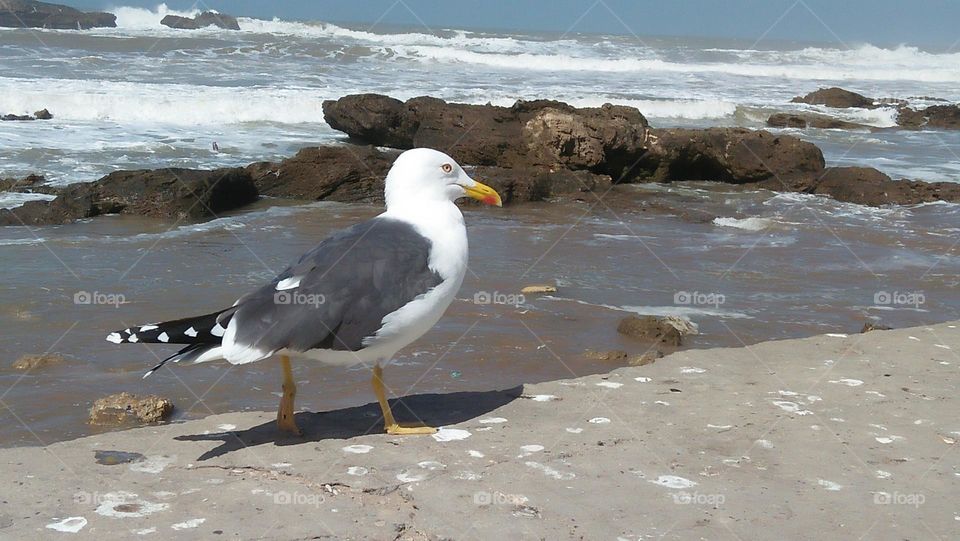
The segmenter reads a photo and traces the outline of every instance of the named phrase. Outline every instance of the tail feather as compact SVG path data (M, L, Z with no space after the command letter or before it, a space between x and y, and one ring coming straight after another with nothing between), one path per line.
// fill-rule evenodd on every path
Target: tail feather
M221 341L235 308L227 309L209 314L160 323L149 324L113 332L106 337L108 341L119 344L124 343L154 343L187 344L184 348L163 360L143 375L145 379L170 361L204 362L219 357Z
M105 338L109 341L115 343L159 343L182 344L219 344L235 309L231 308L209 314L160 323L148 324L113 332Z

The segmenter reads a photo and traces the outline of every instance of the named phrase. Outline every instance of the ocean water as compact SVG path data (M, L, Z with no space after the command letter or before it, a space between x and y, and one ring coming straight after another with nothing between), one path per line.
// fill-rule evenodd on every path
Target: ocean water
M170 10L117 8L119 28L87 31L0 30L0 113L22 113L48 108L56 117L51 122L0 122L0 177L40 173L56 184L93 180L113 170L167 166L220 167L288 157L302 147L345 140L323 122L321 102L355 92L378 92L404 99L425 94L459 102L510 105L517 99L551 98L582 106L616 103L637 106L655 126L762 126L770 112L818 108L787 103L793 96L831 85L927 105L931 96L960 102L960 54L860 44L849 50L826 44L583 35L481 33L453 29L353 28L321 22L240 19L241 31L165 29L158 22ZM610 370L614 366L582 356L586 350L620 349L639 355L643 348L616 333L617 320L631 313L684 316L702 331L688 343L693 347L731 346L830 332L854 332L871 319L898 327L960 319L960 205L937 204L875 209L807 195L733 191L724 186L689 184L672 186L627 186L577 202L467 211L472 264L459 299L436 329L402 353L386 377L400 393L481 390ZM267 362L241 368L217 364L173 368L141 381L143 372L172 350L167 346L115 346L102 340L109 330L197 313L228 305L334 230L380 212L373 206L267 200L201 224L112 216L59 226L0 228L0 249L5 279L0 288L0 362L7 364L23 353L61 352L68 362L25 374L0 367L0 399L17 415L0 424L0 446L42 443L92 432L83 420L93 399L114 392L157 393L174 399L180 418L276 406L280 368ZM895 177L960 182L960 135L949 132L810 130L788 130L823 147L829 165L872 165ZM366 371L298 365L299 405L316 411L370 402ZM522 285L556 283L559 293L510 305L475 303L476 293L514 294ZM883 129L894 125L889 111L849 110L844 117ZM3 193L0 206L16 206L29 197ZM78 293L117 303L76 304ZM685 220L689 210L703 211L716 219Z
M214 167L288 156L304 145L328 142L342 138L323 122L321 101L359 92L378 92L401 98L428 95L461 102L508 105L519 99L551 98L584 107L608 102L636 106L657 126L761 125L772 111L817 108L787 104L791 98L823 86L840 85L872 96L902 98L923 106L925 96L960 101L960 53L929 52L905 45L887 50L865 43L848 50L834 45L679 38L637 38L625 36L485 33L451 30L352 28L321 22L309 23L241 18L239 32L210 29L187 31L163 28L158 21L170 11L163 4L156 9L117 8L118 28L86 31L0 30L0 112L24 114L46 107L57 117L52 123L0 123L0 172L6 175L42 173L53 183L90 181L114 169L157 166ZM953 133L852 133L812 130L799 134L824 145L829 163L874 163L893 177L960 181L956 155L960 137ZM850 110L841 116L877 127L894 126L890 110Z

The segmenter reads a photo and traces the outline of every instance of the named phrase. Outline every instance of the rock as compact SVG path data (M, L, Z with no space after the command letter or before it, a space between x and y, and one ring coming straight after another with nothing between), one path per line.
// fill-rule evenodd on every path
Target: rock
M183 17L174 15L167 15L161 20L161 24L168 27L176 29L196 29L214 26L224 29L235 30L241 30L236 18L232 16L211 11L205 11L192 18Z
M30 201L18 208L0 211L0 225L59 224L77 219L116 213L165 218L183 218L196 220L211 217L255 201L258 197L257 189L249 173L239 168L214 170L210 171L170 168L157 170L117 171L94 182L69 185L56 191L57 197L51 201Z
M684 335L697 334L697 328L690 322L680 318L669 316L665 317L645 316L640 317L631 315L621 320L617 329L618 333L646 341L652 341L671 346L680 346Z
M8 114L0 116L0 120L5 121L23 121L44 120L48 120L53 118L52 114L47 109L43 109L36 112L32 115L24 115Z
M767 126L782 128L799 128L801 129L809 127L820 129L871 129L871 127L866 125L841 120L824 115L801 113L777 113L769 117L767 121Z
M593 351L591 350L584 353L584 357L588 359L602 361L625 362L629 358L629 354L626 352L621 350L601 351Z
M554 293L558 290L555 286L549 285L532 285L521 288L521 294L535 294Z
M654 349L640 355L632 355L622 350L596 351L590 350L584 353L584 357L591 360L606 362L612 362L629 366L642 366L654 363L658 359L663 357L664 353L658 349Z
M777 191L792 191L830 196L839 201L874 206L893 204L907 205L938 201L960 201L960 184L948 182L931 183L906 180L893 180L885 174L872 167L832 167L827 169L818 177L801 178L782 183L779 179L773 179L754 185Z
M860 332L865 333L872 331L879 330L892 330L892 327L887 326L880 323L875 322L871 322L867 321L864 325Z
M577 194L593 191L604 192L612 185L612 179L608 175L596 174L586 171L572 171L564 169L552 170L542 167L523 167L513 168L478 166L472 172L472 176L494 188L501 196L504 205L526 202L546 200L558 196Z
M519 101L511 107L449 103L435 98L419 97L404 102L378 94L361 94L325 101L323 105L325 119L333 128L344 132L352 138L368 143L403 149L426 147L444 149L461 164L524 169L536 168L586 170L619 178L627 167L643 154L647 131L647 121L636 108L607 105L597 108L577 109L563 103L543 100L529 102Z
M628 366L643 366L654 363L657 360L664 357L664 353L658 349L654 349L643 354L632 358L628 362Z
M65 359L62 355L54 353L44 353L46 354L24 355L12 363L11 367L15 370L28 371L38 368L41 368L56 364L62 363Z
M262 162L249 165L246 169L253 179L259 192L264 195L309 200L328 200L346 202L383 202L384 179L397 153L383 152L371 146L340 145L308 148L301 149L295 156L279 163Z
M42 190L35 190L46 180L43 176L32 174L20 179L13 179L9 178L5 179L0 179L0 191L13 191L17 192L32 191L44 191Z
M916 129L921 128L952 129L960 129L960 106L956 105L934 105L921 110L916 110L909 108L900 108L898 112L897 123L903 127Z
M31 0L3 0L0 4L0 27L27 28L74 29L85 29L101 27L116 27L116 16L110 13L98 12L83 12L70 7Z
M823 88L801 97L795 97L790 101L794 103L801 103L821 105L837 108L848 108L852 107L872 109L877 107L875 100L854 92L835 87Z
M96 425L118 425L132 422L139 423L154 423L163 421L172 413L174 406L170 400L154 395L140 397L125 392L101 398L95 401L90 411L89 423Z
M211 11L205 11L193 18L200 28L211 26L215 26L223 29L236 30L240 30L240 27L236 18L232 16Z
M766 131L737 128L678 129L650 129L649 152L632 168L642 179L659 182L690 180L707 180L737 184L763 181L769 179L786 179L816 177L824 171L824 159L819 147L789 135L776 135Z

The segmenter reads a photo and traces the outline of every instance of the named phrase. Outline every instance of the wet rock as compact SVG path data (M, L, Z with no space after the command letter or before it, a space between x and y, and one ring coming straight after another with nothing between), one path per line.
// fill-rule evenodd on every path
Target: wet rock
M404 149L423 147L444 149L461 164L494 166L510 168L537 168L584 170L619 177L627 166L643 153L647 130L647 121L636 108L607 105L597 108L578 109L560 102L542 100L527 102L519 101L511 107L449 103L432 97L419 97L403 102L383 95L363 94L325 101L323 105L325 119L332 127L366 143Z
M20 179L16 179L10 178L0 179L0 191L5 191L24 192L35 191L45 180L44 176L32 174Z
M821 105L837 108L848 108L852 107L873 109L877 107L873 98L869 98L857 93L836 87L823 88L801 97L795 97L790 101L794 103L801 103Z
M37 120L32 116L28 115L24 115L6 114L7 115L0 116L0 120L5 121L30 121Z
M653 364L657 360L664 357L664 353L660 349L655 349L638 356L635 356L628 361L628 366L643 366Z
M90 410L89 424L98 425L117 425L131 423L153 423L162 421L169 417L175 407L170 400L154 395L141 397L124 392L97 399Z
M947 129L960 129L960 106L956 105L935 105L920 110L916 110L909 108L901 108L898 113L897 122L902 127L917 129L922 128Z
M240 30L238 22L236 18L232 16L211 11L205 11L192 18L170 15L165 16L161 21L161 25L176 29L197 29L212 26L232 30Z
M46 109L41 109L43 110L36 111L33 116L38 120L49 120L53 118L53 115Z
M621 350L601 351L591 351L584 352L584 357L588 359L607 362L614 362L625 363L631 356L626 352Z
M840 201L873 206L893 204L906 205L938 201L960 201L960 184L948 182L931 183L906 180L894 180L876 169L868 167L833 167L825 169L821 176L795 179L783 182L779 179L772 179L758 184L758 186L777 191L790 191L826 195Z
M893 328L889 326L882 324L878 322L871 322L867 321L864 325L860 332L865 333L877 330L892 330Z
M530 285L522 288L521 291L522 294L539 294L554 293L558 290L555 286L549 285Z
M577 194L594 191L603 193L612 185L611 176L582 171L573 171L564 169L554 170L543 167L522 167L514 168L479 166L470 171L473 177L491 186L500 194L504 205L526 202L547 200L554 197Z
M766 131L740 128L710 128L706 129L650 129L649 152L634 166L634 171L644 180L662 182L693 180L719 181L734 184L756 182L774 178L785 179L815 177L821 175L825 167L823 155L817 146L789 135L776 135Z
M371 146L342 145L306 148L302 149L293 157L278 163L263 162L252 164L246 168L260 193L270 196L309 200L328 200L346 202L383 202L384 178L398 153L381 151Z
M116 16L110 13L98 12L85 12L66 6L30 0L3 0L0 4L0 27L24 28L85 29L100 27L116 27Z
M255 201L258 193L250 174L239 168L211 170L213 171L169 168L156 170L116 171L94 182L70 185L58 190L56 199L49 201L30 201L18 208L0 211L0 225L45 224L57 224L79 219L114 213L166 218L205 219Z
M635 316L631 315L621 320L617 329L620 334L646 341L658 342L670 346L681 346L683 336L697 333L696 328L688 321L675 317Z
M823 115L803 113L777 113L769 117L767 121L767 126L781 128L796 128L801 129L810 127L820 129L871 129L871 127L866 125L842 120Z
M11 366L14 370L29 371L39 368L49 367L48 366L62 363L66 360L62 355L54 353L46 353L42 354L36 354L24 355L13 362Z
M97 464L106 465L114 465L137 462L145 460L146 456L140 453L110 450L98 450L94 452L95 456L95 460Z

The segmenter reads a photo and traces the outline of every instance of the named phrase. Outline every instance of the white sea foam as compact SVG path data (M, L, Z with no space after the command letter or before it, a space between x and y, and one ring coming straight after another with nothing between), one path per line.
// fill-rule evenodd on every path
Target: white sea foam
M740 219L731 217L717 217L712 221L715 225L753 231L761 231L769 227L773 224L773 220L768 218L754 217L744 218Z
M487 53L452 47L415 45L395 47L395 51L402 56L419 61L449 63L476 64L499 68L540 71L573 71L623 73L633 72L638 73L659 72L692 74L726 74L750 77L814 80L878 80L883 81L960 82L960 72L954 68L960 61L960 53L946 54L927 53L911 47L902 47L892 50L866 45L850 51L831 49L806 49L802 52L784 52L779 59L766 63L736 62L704 62L678 63L656 58L637 58L629 56L614 58L599 58L595 56L563 54L541 54L526 52L515 54ZM871 60L871 53L884 52L876 58Z
M56 196L47 194L25 193L0 192L0 209L7 209L17 207L28 201L41 200L53 200Z
M136 83L109 81L86 81L67 79L27 79L0 77L0 111L30 111L38 103L55 112L57 120L101 120L128 123L159 123L181 125L226 124L245 122L323 123L322 101L326 97L315 90L291 88L226 87L182 84Z
M180 11L170 9L165 3L161 3L152 10L143 8L122 6L108 8L105 10L118 16L116 22L118 28L125 31L136 30L153 30L161 28L160 22L166 15L173 15L185 17L193 17L200 13L200 10Z

